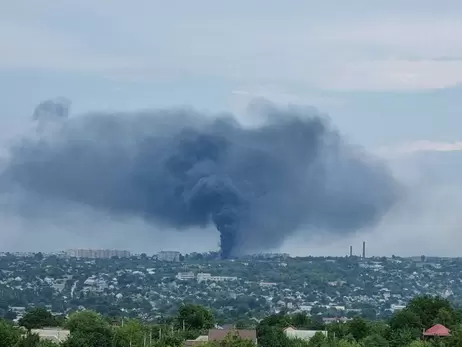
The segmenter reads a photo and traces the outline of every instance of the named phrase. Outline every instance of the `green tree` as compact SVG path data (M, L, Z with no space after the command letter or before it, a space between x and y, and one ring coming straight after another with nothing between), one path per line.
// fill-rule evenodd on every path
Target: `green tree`
M38 334L35 334L27 333L25 336L21 337L20 341L14 346L16 347L39 347L40 345L40 338Z
M39 341L38 347L59 347L60 345L49 340L44 339Z
M70 335L63 345L65 347L109 347L113 345L114 340L112 330L109 324L105 321L101 315L93 311L85 310L87 311L74 312L69 318L65 326L70 330Z
M291 339L286 341L282 346L287 347L309 347L309 341L308 341L298 338L294 339Z
M451 305L449 301L440 297L435 297L427 295L417 297L410 301L406 308L410 311L415 313L419 317L422 324L421 328L427 329L431 327L435 323L435 319L438 315L443 308L446 312L443 311L446 319L450 318L452 324L455 323L456 313L454 309Z
M291 316L291 325L295 327L300 329L303 328L307 328L310 326L311 322L311 321L310 317L306 314L301 312L302 313L297 313Z
M362 347L359 343L355 341L351 341L344 339L340 339L336 344L336 347ZM335 345L335 344L333 345L334 347Z
M397 312L391 317L389 321L389 325L392 330L397 330L405 328L413 330L417 329L420 332L422 328L422 321L417 313L406 308Z
M83 310L85 311L80 311L72 313L69 318L66 324L67 329L69 329L71 333L76 332L91 332L98 329L103 328L103 329L109 327L108 323L105 321L101 315L93 311L87 310Z
M44 308L34 308L26 313L19 321L18 323L25 328L30 331L32 329L39 329L45 327L53 327L57 325L55 320L53 316L49 311Z
M258 324L257 329L257 335L258 341L260 346L267 347L280 347L289 346L295 342L288 339L284 333L283 334L283 329L291 325L291 320L290 316L283 313L279 313L266 317Z
M323 333L319 332L318 332L309 340L308 347L322 347L323 345L326 341L326 337Z
M451 336L447 338L447 345L453 347L458 347L462 346L462 326L460 325L451 331Z
M386 322L382 321L374 321L369 323L370 329L370 334L376 334L384 337L388 336L388 335L390 331L390 327Z
M369 334L370 328L367 321L362 318L356 317L346 323L349 331L356 341L359 341L365 338Z
M257 328L257 335L259 346L266 347L281 347L288 346L290 342L283 332L281 327L266 325L262 325L260 324Z
M177 329L191 330L202 330L209 329L213 327L215 323L214 317L211 311L203 306L192 304L188 304L180 307L177 316L175 320L175 324Z
M456 322L456 316L454 311L449 310L446 308L441 308L438 312L438 313L433 322L435 324L441 324L449 328L453 328Z
M411 347L431 347L431 343L430 343L426 341L418 340L414 340L416 341L413 341L409 344L406 346Z
M363 347L389 347L389 344L387 340L383 337L377 334L373 334L366 337L362 340Z
M183 347L184 345L184 339L178 334L165 334L161 339L157 341L155 346L158 347Z
M329 335L334 337L338 339L342 339L349 334L349 330L347 324L338 322L337 322L332 323L327 325L327 329L329 333Z
M389 334L388 335L388 340L391 347L400 347L405 346L409 344L420 336L420 333L415 330L407 328L405 328L401 329L391 330Z
M11 347L16 345L19 341L21 337L21 331L12 325L8 322L4 320L0 320L0 347Z
M271 316L266 317L260 322L259 326L264 327L262 326L267 326L285 328L291 325L292 323L290 316L287 315L283 313L278 313L280 314L269 315Z
M64 347L113 347L113 339L110 334L99 332L93 332L90 334L84 334L79 332L70 335L67 339L62 345Z
M147 339L149 335L147 330L145 326L140 322L136 320L130 320L125 322L123 326L119 327L115 332L114 340L116 341L117 346L142 346Z

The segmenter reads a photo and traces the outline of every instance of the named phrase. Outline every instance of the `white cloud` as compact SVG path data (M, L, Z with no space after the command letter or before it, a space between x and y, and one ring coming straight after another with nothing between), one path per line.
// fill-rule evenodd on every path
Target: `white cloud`
M322 96L314 92L302 93L297 93L289 91L277 85L251 85L249 86L244 86L239 89L233 90L232 94L239 98L239 103L242 105L248 105L251 100L257 98L264 98L276 103L287 104L295 104L312 105L318 107L335 104L341 104L341 100L324 96Z
M93 73L122 68L129 66L134 62L99 51L92 51L85 43L80 41L76 38L70 37L63 33L51 30L45 26L37 25L19 20L11 19L0 21L0 68L7 69L45 69L62 71L83 72Z
M442 142L422 140L422 141L411 142L402 144L395 146L385 146L378 149L375 152L380 155L387 156L397 156L408 155L420 152L445 152L462 151L462 141L450 142Z
M85 72L129 78L155 79L160 77L210 76L243 84L278 83L293 82L316 88L337 89L409 89L442 88L462 82L462 62L457 60L462 54L462 46L457 42L462 33L462 15L457 5L451 12L428 2L411 10L416 3L390 2L376 10L366 1L356 1L348 5L342 15L332 12L328 5L298 2L296 6L280 5L269 6L260 2L252 4L240 0L222 7L205 0L189 5L182 2L182 11L172 4L144 1L130 3L119 1L81 2L48 0L39 6L32 6L23 0L5 4L0 19L0 68L13 69L46 69ZM455 61L437 60L442 57L456 59Z
M411 15L401 15L397 7L397 13L381 17L367 18L360 18L356 21L339 21L336 26L329 23L315 27L312 33L319 44L332 47L337 46L348 51L354 57L363 54L373 57L378 55L384 57L394 58L405 57L420 57L426 59L437 58L443 56L462 56L462 46L457 38L462 34L461 12L447 13L443 16L438 16L417 12Z
M399 60L391 59L389 60L370 60L342 62L334 65L331 70L329 77L322 81L319 81L319 86L327 89L350 90L409 90L428 89L445 88L454 86L462 82L462 61L421 61Z

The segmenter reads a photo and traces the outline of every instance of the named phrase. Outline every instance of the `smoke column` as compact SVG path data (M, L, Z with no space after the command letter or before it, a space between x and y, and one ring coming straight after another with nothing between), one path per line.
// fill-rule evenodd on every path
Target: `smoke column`
M337 131L315 110L298 106L277 107L268 102L255 102L250 109L266 119L261 125L243 128L231 115L206 116L187 109L177 109L123 113L94 113L67 118L69 103L51 100L41 104L32 121L40 122L41 113L55 120L51 130L21 139L10 149L9 160L1 178L8 186L44 200L62 204L69 202L78 203L117 216L138 216L157 226L166 226L185 230L191 227L205 227L213 223L220 233L222 258L226 258L255 251L262 251L280 246L286 238L298 230L309 232L324 230L337 237L375 224L400 196L398 186L385 167L358 149L345 143Z
M55 99L45 101L41 103L36 107L32 118L36 121L50 121L55 120L58 118L67 118L69 113L70 101L64 97L60 97Z

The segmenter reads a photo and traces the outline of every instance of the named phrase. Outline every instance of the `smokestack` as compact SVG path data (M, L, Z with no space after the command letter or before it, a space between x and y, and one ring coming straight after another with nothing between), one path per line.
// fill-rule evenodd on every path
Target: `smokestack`
M353 248L350 244L350 249L349 256L352 257L353 253Z
M363 245L362 258L366 258L366 243L367 242L363 241Z

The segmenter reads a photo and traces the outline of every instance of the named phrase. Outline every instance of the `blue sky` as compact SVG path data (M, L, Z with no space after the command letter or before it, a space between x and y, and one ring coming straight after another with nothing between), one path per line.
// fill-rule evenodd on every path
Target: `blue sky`
M201 110L230 111L244 117L246 104L254 97L263 97L278 103L310 104L329 114L335 126L353 142L380 153L451 152L462 162L457 153L462 151L462 2L458 0L395 0L381 1L359 0L292 1L250 0L217 1L213 0L178 1L135 0L130 2L119 0L0 0L0 140L11 137L15 129L31 116L34 107L42 100L64 95L73 101L73 112L78 113L93 110L122 110L183 105L191 105ZM441 171L451 170L452 156L437 159L441 181L430 185L421 172L432 169L434 157L398 159L395 169L416 188L417 194L378 228L373 237L367 236L372 252L420 253L435 250L441 254L458 254L460 202L462 183L447 180ZM426 235L431 235L437 228L440 233L439 243L428 244L424 240L408 250L409 244ZM343 241L337 246L316 246L309 251L341 253L348 250ZM12 248L22 244L20 221L9 222L17 231L10 244ZM363 238L360 234L352 243L360 245ZM385 229L389 238L381 237Z
M462 119L459 115L462 74L462 3L456 0L440 1L418 0L374 2L364 0L340 1L271 1L265 0L221 2L209 0L163 2L138 0L131 2L116 0L89 1L49 0L36 1L0 1L0 93L1 121L5 124L15 118L28 117L33 107L41 100L59 95L72 99L75 112L97 109L127 109L189 104L202 109L242 112L247 102L255 96L263 96L277 102L290 102L310 104L329 114L338 128L355 141L367 147L394 146L418 140L457 142Z

